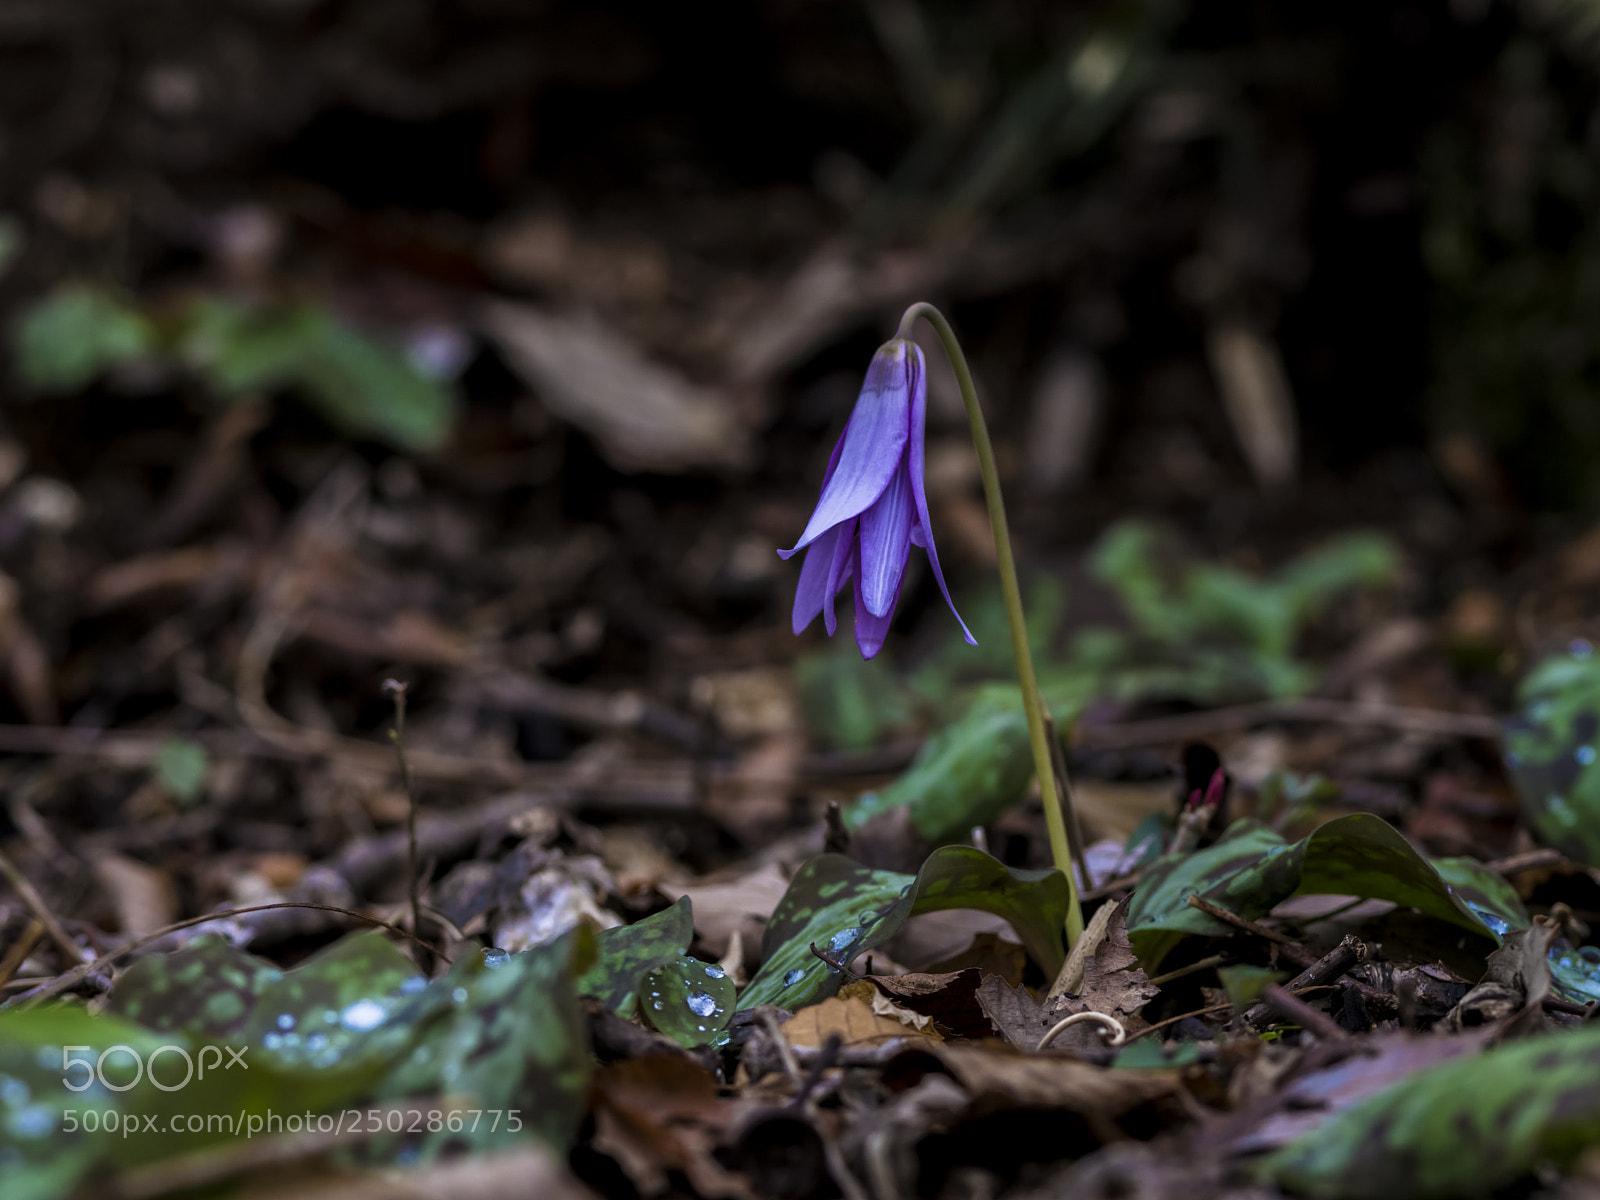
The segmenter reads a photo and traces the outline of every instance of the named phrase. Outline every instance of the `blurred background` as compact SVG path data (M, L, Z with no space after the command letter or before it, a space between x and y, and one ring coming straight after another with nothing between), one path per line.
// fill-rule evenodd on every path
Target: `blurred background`
M798 0L682 5L499 0L3 0L0 20L0 735L8 830L50 860L49 819L101 831L108 853L162 861L188 903L296 881L306 862L404 815L382 736L393 715L384 680L404 679L424 801L451 806L513 787L672 827L666 851L701 867L907 761L920 736L1009 663L981 494L952 379L933 345L928 468L935 536L981 650L965 652L917 555L886 655L863 668L847 641L788 631L796 567L773 554L798 536L871 354L915 299L940 304L965 341L993 427L1053 701L1064 715L1110 720L1315 693L1493 713L1538 642L1587 628L1600 576L1600 4L1590 0L1236 0L1093 3ZM1424 738L1408 747L1280 746L1270 766L1328 761L1417 799L1444 751ZM1080 759L1112 776L1160 773L1170 747L1146 761ZM1445 844L1472 844L1461 817Z

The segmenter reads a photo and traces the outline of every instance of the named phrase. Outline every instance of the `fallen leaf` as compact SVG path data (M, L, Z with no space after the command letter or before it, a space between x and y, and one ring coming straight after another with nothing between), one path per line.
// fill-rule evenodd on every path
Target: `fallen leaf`
M933 974L876 975L868 977L880 993L891 998L900 1006L927 1017L955 1036L965 1038L981 1038L991 1035L991 1028L975 995L984 976L976 967L953 973Z
M1129 942L1123 907L1119 905L1109 920L1104 937L1094 952L1085 962L1081 990L1076 998L1066 997L1059 998L1048 1014L1052 1020L1077 1013L1093 1011L1115 1017L1130 1033L1147 1026L1138 1014L1145 1004L1160 993L1160 987L1150 983Z
M613 1157L645 1197L667 1192L670 1172L681 1172L704 1200L741 1200L752 1195L744 1179L725 1170L711 1151L723 1141L737 1105L721 1098L715 1078L701 1065L685 1057L655 1055L618 1061L601 1069L595 1079L595 1148Z
M917 1031L896 1018L875 1013L871 1001L877 994L870 983L859 981L822 1002L799 1009L781 1028L790 1045L820 1047L833 1035L838 1035L843 1045L869 1045L899 1037L914 1036L931 1043L936 1036L930 1031Z
M1059 1109L1098 1119L1113 1119L1154 1100L1173 1094L1179 1086L1176 1071L1103 1068L1057 1054L1033 1055L994 1042L984 1043L922 1043L885 1064L885 1078L893 1086L909 1086L926 1073L926 1060L930 1055L972 1095L974 1101L998 1107Z
M777 865L768 863L759 869L730 882L705 882L685 885L663 880L659 885L661 892L675 900L687 895L692 902L695 933L705 947L719 955L725 954L732 934L739 932L746 946L759 947L768 918L787 892L789 882Z
M998 976L985 976L974 995L993 1029L1010 1044L1026 1051L1033 1051L1049 1027L1043 1008L1027 989L1019 985L1013 986Z
M620 334L594 318L552 313L524 304L492 301L481 309L483 330L550 409L594 437L603 455L619 470L676 473L696 468L739 466L746 460L748 439L735 422L732 403L724 395L694 383L664 364L650 359Z

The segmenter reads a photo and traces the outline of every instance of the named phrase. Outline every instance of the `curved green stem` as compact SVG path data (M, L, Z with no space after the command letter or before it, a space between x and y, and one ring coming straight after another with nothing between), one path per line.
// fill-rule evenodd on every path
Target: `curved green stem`
M920 301L909 308L902 318L897 336L907 339L918 316L927 319L938 335L955 372L979 463L996 549L999 572L1035 768L1039 782L1053 860L1069 882L1070 898L1066 929L1069 946L1076 941L1084 927L1072 867L1072 856L1061 795L1056 786L1043 701L1038 691L1004 507L992 446L968 364L952 329L945 317L933 305Z

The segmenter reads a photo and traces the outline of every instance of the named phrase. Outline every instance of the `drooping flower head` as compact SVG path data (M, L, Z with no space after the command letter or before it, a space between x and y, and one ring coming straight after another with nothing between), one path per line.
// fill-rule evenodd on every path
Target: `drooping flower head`
M819 501L799 541L792 549L777 551L785 559L809 547L797 588L793 614L794 633L799 634L821 613L829 636L837 630L833 601L847 580L854 579L855 635L862 656L870 659L881 650L898 599L912 544L925 548L935 579L970 645L977 645L950 598L931 534L924 478L924 435L926 419L926 371L921 349L909 339L896 338L883 345L874 357L850 419L829 461Z

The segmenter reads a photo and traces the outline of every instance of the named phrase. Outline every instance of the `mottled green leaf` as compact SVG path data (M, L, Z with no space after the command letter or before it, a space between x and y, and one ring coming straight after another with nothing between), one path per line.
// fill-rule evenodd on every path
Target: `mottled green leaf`
M1577 641L1563 654L1544 659L1526 676L1519 690L1520 714L1505 724L1505 760L1517 790L1526 821L1543 841L1577 861L1600 868L1600 706L1600 660L1587 641Z
M1563 943L1552 947L1548 958L1553 989L1559 997L1577 1003L1600 1001L1600 947L1588 946L1573 948Z
M1473 903L1457 895L1442 874L1387 824L1371 814L1355 814L1328 821L1293 845L1255 821L1238 820L1215 845L1184 857L1168 857L1149 867L1129 903L1128 924L1130 942L1147 970L1152 972L1175 945L1187 935L1229 936L1233 928L1187 905L1188 896L1197 895L1248 919L1258 919L1293 894L1335 894L1387 900L1498 940L1499 928L1514 914L1524 926L1528 921L1519 904L1508 909L1508 892L1456 862L1447 867L1454 878L1472 886Z
M845 809L845 825L854 830L879 813L908 804L912 823L919 834L933 842L965 838L973 827L986 824L1021 798L1033 773L1026 720L1020 706L997 707L978 705L960 720L927 738L910 767L889 786L876 793L866 793Z
M686 1047L702 1045L716 1038L727 1024L736 1006L735 986L721 967L685 955L647 971L640 985L639 1011L648 1023Z
M263 989L284 972L239 949L219 934L206 934L180 950L164 955L151 955L135 961L120 978L107 1000L106 1013L135 1021L151 1030L179 1032L220 1041L239 1031L253 1011Z
M1428 1200L1432 1198L1484 1196L1525 1176L1545 1162L1561 1168L1600 1137L1600 1028L1590 1027L1574 1033L1558 1033L1527 1039L1421 1071L1407 1080L1332 1117L1263 1160L1262 1171L1286 1189L1309 1196L1378 1200Z
M508 1122L427 1133L419 1143L405 1146L405 1162L424 1161L448 1149L492 1150L533 1134L565 1150L582 1120L591 1064L583 1020L571 979L594 953L594 934L587 924L558 941L514 955L497 952L474 953L459 959L449 971L382 1020L402 1029L420 1030L373 1092L373 1099L390 1102L445 1094L470 1097L471 1107L518 1113L517 1129ZM399 1154L399 1146L375 1147L376 1155Z
M1464 857L1449 858L1433 858L1428 860L1459 902L1465 905L1480 922L1498 936L1527 927L1531 920L1515 889L1505 877L1489 869L1475 859Z
M316 1113L348 1103L378 1075L373 1062L338 1064L329 1069L295 1070L259 1057L233 1043L196 1040L174 1031L153 1031L114 1016L92 1014L78 1005L58 1004L30 1010L0 1012L0 1172L7 1200L38 1200L65 1195L75 1180L93 1169L137 1167L176 1154L201 1150L245 1135L249 1120L261 1121L266 1113Z
M25 383L41 391L63 393L81 390L109 369L155 352L158 340L154 326L136 307L103 290L82 286L68 286L26 308L16 328L16 364Z
M1286 845L1283 837L1251 820L1236 821L1215 844L1185 856L1167 856L1146 869L1130 900L1126 919L1130 943L1148 972L1153 972L1163 958L1185 935L1228 936L1233 928L1187 905L1187 897L1196 894L1243 916L1263 916L1276 900L1262 906L1257 894L1261 880L1247 872L1266 861L1289 863L1282 853ZM1293 879L1282 893L1287 896L1298 882L1298 864L1293 865Z
M688 896L683 896L670 907L634 923L602 931L599 935L596 961L576 982L577 994L594 997L616 1012L631 1015L638 997L641 978L653 968L676 960L685 955L693 938L692 906Z
M812 945L842 964L888 940L913 915L963 907L990 912L1005 918L1047 974L1053 975L1063 962L1062 937L1069 894L1069 883L1057 870L1031 871L1009 868L972 847L947 846L933 852L916 876L867 868L841 855L826 854L810 860L797 873L769 921L763 938L763 966L738 998L741 1009L769 1003L795 1009L833 995L841 981L840 973L812 953Z

